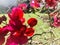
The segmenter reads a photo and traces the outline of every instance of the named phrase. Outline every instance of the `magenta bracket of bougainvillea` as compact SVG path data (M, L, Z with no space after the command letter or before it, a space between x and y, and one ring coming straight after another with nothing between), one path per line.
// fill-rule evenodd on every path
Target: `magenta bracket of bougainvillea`
M4 44L5 38L4 37L8 34L6 33L10 32L10 36L8 37L5 45L15 45L22 44L20 45L25 44L28 42L28 37L32 37L34 35L34 31L35 31L33 27L37 24L37 20L34 18L32 18L28 19L27 24L28 22L29 27L25 25L24 24L26 19L22 16L24 16L24 14L23 10L19 7L13 7L11 11L11 12L8 13L8 15L10 19L8 24L2 28L0 28L0 38L2 35L3 38L0 39L0 44L2 45L3 42Z

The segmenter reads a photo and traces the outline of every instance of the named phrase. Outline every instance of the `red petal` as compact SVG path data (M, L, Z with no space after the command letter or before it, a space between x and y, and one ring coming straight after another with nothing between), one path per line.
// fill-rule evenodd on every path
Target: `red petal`
M24 35L25 32L27 27L24 25L22 25L21 29L20 27L20 32L21 36Z
M25 22L25 18L22 18L20 19L23 24Z
M7 28L6 30L5 27L2 28L0 28L0 36L5 36L8 32Z
M15 37L11 35L12 36L8 37L6 45L14 45L23 44L27 43L28 39L26 36L16 37Z
M18 7L14 7L14 9L13 7L11 13L8 14L11 19L15 20L19 19L18 20L21 18L23 18L23 14L24 14L22 9Z
M37 20L35 18L31 18L28 20L28 24L32 27L36 25L37 24Z
M18 37L20 36L20 33L17 31L13 33L13 36Z
M28 38L25 36L21 36L19 39L19 43L22 44L24 44L28 42Z
M8 38L6 44L7 45L19 45L13 41L13 38L9 37Z
M34 34L34 30L31 26L31 28L27 28L25 34L27 36L32 36Z

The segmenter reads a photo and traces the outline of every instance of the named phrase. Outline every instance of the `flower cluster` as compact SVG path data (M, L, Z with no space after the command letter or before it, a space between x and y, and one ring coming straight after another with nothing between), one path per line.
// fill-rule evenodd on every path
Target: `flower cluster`
M18 4L18 6L24 10L28 9L27 8L27 4L23 3L22 4Z
M33 0L30 2L30 6L34 8L36 8L40 7L40 3L39 5L38 0Z
M45 0L46 4L51 7L56 5L57 1L55 0Z
M27 21L28 25L27 27L24 23L25 22L25 18L23 17L24 15L24 13L20 7L13 7L11 11L11 12L8 13L9 19L10 17L9 23L10 24L8 24L2 28L0 28L0 35L1 39L0 40L0 44L2 45L2 44L5 40L4 36L5 38L5 34L6 36L8 32L10 32L10 36L8 38L6 42L6 45L15 45L22 44L20 45L27 43L28 39L28 35L29 37L33 36L34 32L34 28L33 27L37 24L37 20L35 18L31 18Z
M57 12L51 15L51 18L52 16L54 20L53 21L52 26L57 27L59 27L60 25L60 17Z

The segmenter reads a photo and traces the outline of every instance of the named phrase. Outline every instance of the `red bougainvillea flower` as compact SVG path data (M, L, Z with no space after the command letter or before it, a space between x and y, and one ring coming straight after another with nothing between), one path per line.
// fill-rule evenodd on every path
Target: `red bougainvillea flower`
M29 26L30 24L30 28L27 28L29 27L24 24L25 20L24 16L23 18L24 14L21 8L19 7L13 7L11 11L11 12L8 13L9 18L10 18L9 22L10 23L5 26L1 28L0 29L0 45L2 45L5 41L5 36L6 36L8 32L10 32L10 36L8 38L6 42L6 45L18 45L18 44L22 45L28 42L28 36L33 36L34 32L33 25L34 27L37 23L37 20L34 18L30 18L28 21ZM3 15L0 21L1 24L2 20L5 21L6 21L6 17L4 16Z
M2 45L5 41L5 35L9 32L4 29L5 27L2 28L0 28L0 45Z
M22 25L18 26L13 24L15 23L16 25L15 21L12 25L10 25L12 22L7 26L9 27L6 27L8 31L9 30L11 32L10 36L11 35L7 40L6 45L15 45L22 44L20 45L27 43L28 39L26 35L25 37L24 34L26 30L26 26L24 25ZM12 41L12 39L13 39L13 40ZM24 40L24 41L23 42L23 40Z
M32 36L34 34L34 30L31 26L30 28L27 28L25 32L25 35L28 36Z
M27 25L30 25L32 27L36 25L37 24L37 20L34 18L30 18L27 23L29 24Z
M57 27L59 27L60 25L60 18L57 17L57 12L55 16L54 15L54 20L52 26Z
M51 17L54 17L55 15L59 15L58 14L56 11L54 14L50 14Z
M18 4L19 7L23 9L23 10L27 8L27 4L23 3L22 4Z
M10 36L11 35L7 40L6 45L15 45L22 44L20 45L27 43L28 39L26 35L25 37L24 35L26 28L26 26L24 25L20 27L20 29L19 31L17 27L16 30L14 27L13 30L15 31L9 31L11 32ZM10 30L10 29L9 28L9 30Z
M20 28L18 30L19 25L16 29L16 27L15 28L10 25L9 25L5 28L11 32L10 37L8 37L6 44L7 45L15 45L22 44L20 45L27 43L28 39L26 35L25 37L24 34L26 30L26 26L24 25L20 26ZM17 25L13 25L15 26ZM23 42L23 40L24 40L24 41Z
M33 0L30 2L30 6L34 8L36 7L36 8L40 7L39 2L38 4L37 0Z
M16 20L22 18L24 13L23 13L22 9L18 7L14 7L14 9L13 7L11 13L8 13L8 16L11 18L9 19Z
M5 25L4 27L0 28L0 37L4 36L3 37L9 32L7 31L9 30L5 29Z
M4 37L6 36L8 32L10 32L10 36L8 38L6 42L6 45L16 45L20 44L20 45L24 44L28 42L28 36L33 36L34 32L33 25L34 27L37 23L37 20L34 18L29 19L28 22L28 24L32 27L28 28L29 27L22 23L26 22L25 21L25 18L23 17L24 15L22 9L19 7L15 7L13 8L12 8L11 12L8 13L9 18L10 18L9 22L10 23L5 26L1 28L0 29L0 45L2 45L3 42L4 44L5 38ZM1 18L5 21L6 19L4 15L3 17ZM3 19L3 18L4 18L5 19Z
M16 45L21 44L21 45L27 42L28 40L29 39L25 36L15 37L11 35L11 36L8 37L6 45Z
M45 0L46 4L48 4L48 6L52 7L56 6L57 2L56 0Z
M60 27L60 22L58 22L60 19L58 19L56 23L55 21L53 24L54 27Z

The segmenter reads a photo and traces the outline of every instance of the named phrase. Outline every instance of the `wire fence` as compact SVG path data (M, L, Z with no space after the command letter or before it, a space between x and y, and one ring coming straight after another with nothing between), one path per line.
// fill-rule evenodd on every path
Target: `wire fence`
M6 2L7 4L6 5L3 5L2 6L0 5L0 13L7 13L10 9L12 6L17 6L19 3L27 2L27 0L10 0ZM7 2L8 2L8 3ZM2 3L3 4L3 3Z

